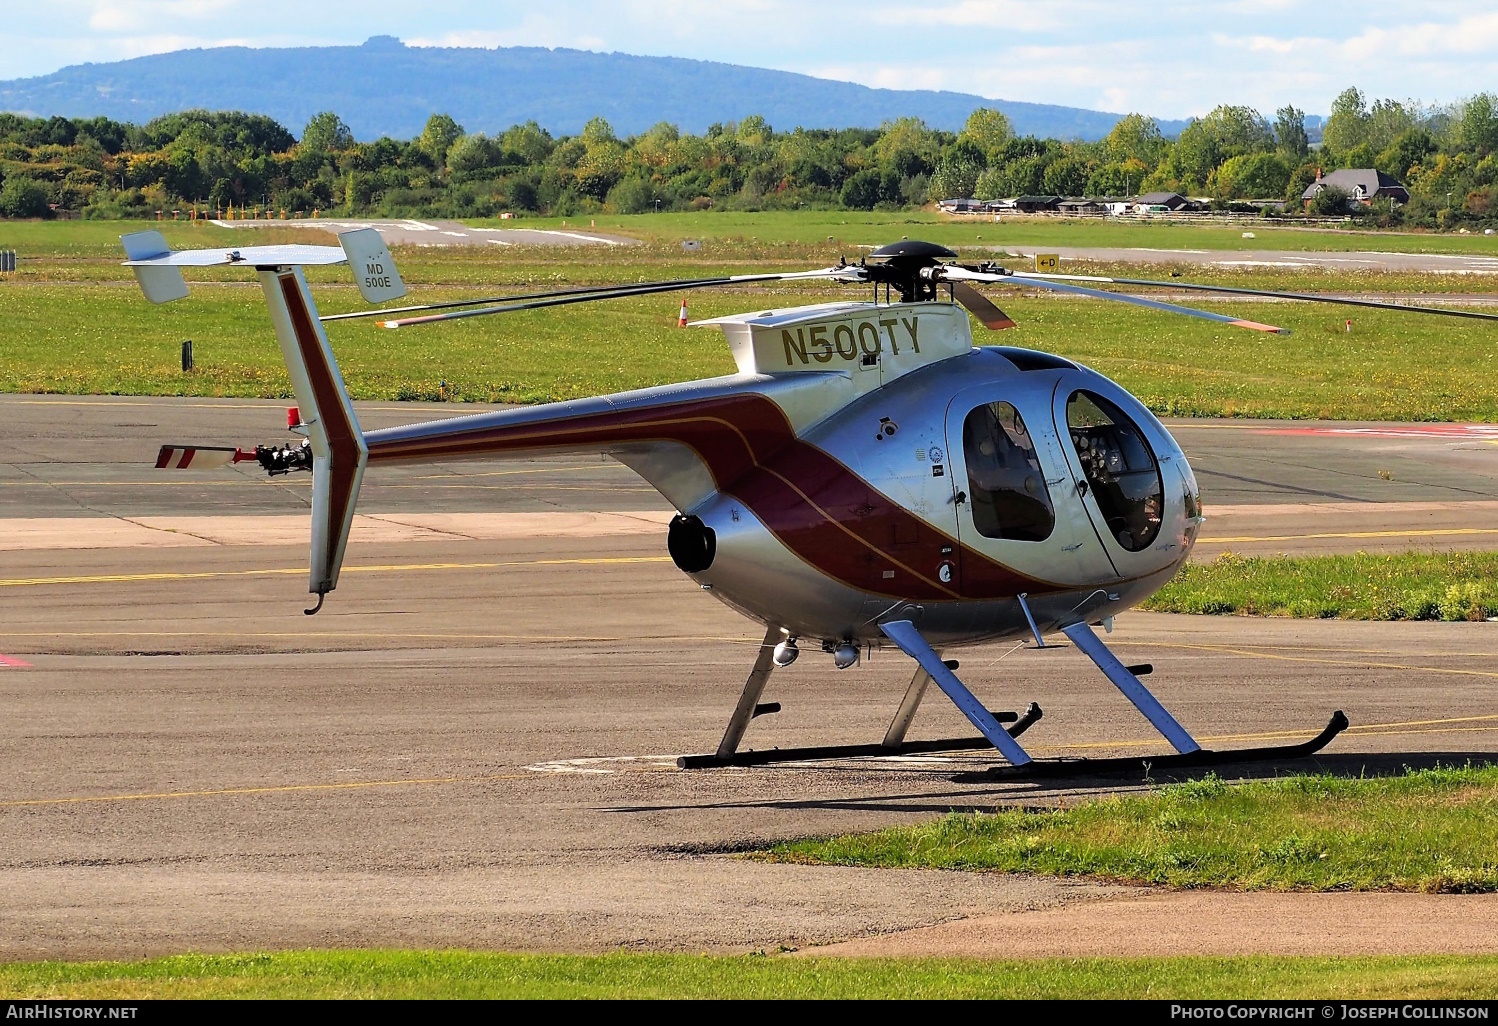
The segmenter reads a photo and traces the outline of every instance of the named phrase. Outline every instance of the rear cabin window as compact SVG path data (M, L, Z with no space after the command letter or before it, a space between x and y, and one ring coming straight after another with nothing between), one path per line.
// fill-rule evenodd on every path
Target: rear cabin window
M1080 391L1073 393L1067 403L1067 418L1071 436L1091 492L1109 531L1121 547L1129 551L1140 551L1152 544L1160 531L1164 494L1157 460L1137 426L1115 405L1095 393Z
M990 538L1030 541L1045 540L1054 527L1054 511L1034 445L1019 412L1008 402L992 402L971 410L964 422L963 438L972 516L978 533Z

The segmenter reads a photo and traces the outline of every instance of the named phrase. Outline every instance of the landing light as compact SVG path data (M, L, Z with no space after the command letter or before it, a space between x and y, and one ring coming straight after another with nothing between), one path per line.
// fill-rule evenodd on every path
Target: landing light
M789 637L776 645L773 651L773 660L775 665L782 668L787 667L796 661L799 655L796 637Z

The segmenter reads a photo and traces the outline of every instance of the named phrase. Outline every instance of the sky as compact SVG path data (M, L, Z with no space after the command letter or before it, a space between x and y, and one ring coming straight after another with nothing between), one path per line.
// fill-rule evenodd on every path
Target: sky
M1289 102L1310 113L1325 113L1338 92L1353 84L1370 96L1444 103L1498 88L1498 7L1490 3L1376 0L1156 0L1148 5L1080 0L842 0L832 3L786 0L548 0L544 3L470 0L316 0L53 0L38 6L7 0L0 36L0 80L46 74L73 63L109 61L191 47L341 45L382 33L422 46L544 46L702 59L777 69L895 89L946 89L999 98L1180 118L1204 113L1220 103L1248 104L1268 114Z

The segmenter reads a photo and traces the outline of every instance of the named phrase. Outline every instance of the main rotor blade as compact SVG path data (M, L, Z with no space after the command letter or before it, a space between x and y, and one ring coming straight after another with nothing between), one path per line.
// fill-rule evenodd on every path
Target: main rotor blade
M955 298L986 327L992 330L1001 330L1016 327L1016 323L973 287L965 282L954 281L949 283Z
M1487 320L1498 320L1498 314L1467 310L1455 310L1355 298L1203 284L1095 276L1050 274L1018 271L1011 276L1024 279L1045 278L1050 280L1083 281L1142 287L1175 289L1240 295L1339 305L1404 312Z
M500 305L377 322L383 327L395 328L481 316L618 298L624 298L691 289L760 282L821 278L850 281L864 281L864 269L854 266L844 266L811 271L729 276L712 279L681 280L630 286L620 286L597 292L561 295L554 298L531 299Z
M426 303L411 307L386 307L382 310L357 310L353 313L331 313L318 321L354 321L359 318L386 318L393 313L415 313L424 310L451 310L460 307L478 307L488 303L516 303L521 300L547 300L558 295L585 295L591 292L613 292L617 289L636 287L619 285L581 285L571 289L553 289L547 292L518 292L514 295L489 295L481 300L453 300L449 303ZM641 282L637 285L662 285L662 282Z
M937 269L942 280L955 281L980 281L1012 286L1024 285L1116 302L1223 323L1236 327L1281 335L1291 334L1288 329L1230 316L1161 302L1130 295L1088 288L1017 273L1000 274L971 271L965 268L946 265Z
M664 285L677 285L687 280L677 280L585 286L539 292L534 292L400 307L358 311L325 316L318 318L323 322L365 318L386 317L396 314L441 310L566 296L616 292L624 288L640 288ZM724 279L721 275L716 277L693 280L696 285L719 283Z

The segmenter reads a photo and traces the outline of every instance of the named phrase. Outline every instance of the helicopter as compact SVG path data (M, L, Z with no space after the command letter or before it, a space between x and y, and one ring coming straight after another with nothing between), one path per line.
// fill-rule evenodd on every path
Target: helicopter
M1114 381L1074 361L1039 350L973 343L972 320L995 332L1015 324L975 286L1023 286L1200 318L1251 331L1289 334L1272 325L1097 287L1117 285L1337 303L1413 313L1498 320L1498 315L1337 297L1126 278L1018 271L987 263L962 264L956 251L906 239L828 268L575 288L319 316L302 267L348 263L367 303L402 299L406 286L377 230L343 232L339 246L271 246L173 252L155 230L123 236L126 255L148 300L159 304L187 296L182 266L243 265L257 273L298 403L300 442L254 446L162 445L156 466L174 470L255 461L270 475L310 471L313 485L309 583L314 615L336 585L364 473L385 464L602 453L633 470L675 507L665 544L674 565L701 589L766 628L758 654L715 753L681 757L682 768L979 749L998 752L1008 772L1040 774L1138 765L1140 759L1035 761L1018 739L1043 713L1035 702L1022 713L989 711L958 676L943 649L1004 639L1031 639L1038 649L1059 632L1134 704L1176 752L1150 762L1196 765L1312 755L1349 725L1341 711L1309 742L1269 748L1207 752L1144 685L1150 664L1124 665L1095 630L1163 587L1188 559L1204 517L1198 482L1179 444L1143 403ZM767 282L820 280L873 289L870 298L761 310L694 322L723 332L737 369L727 376L363 432L323 325L370 316L391 329L672 291ZM917 668L882 740L872 744L741 752L750 721L780 707L760 701L773 672L797 661L804 646L845 669L889 646L912 658ZM932 682L978 731L978 737L907 741L907 730Z

